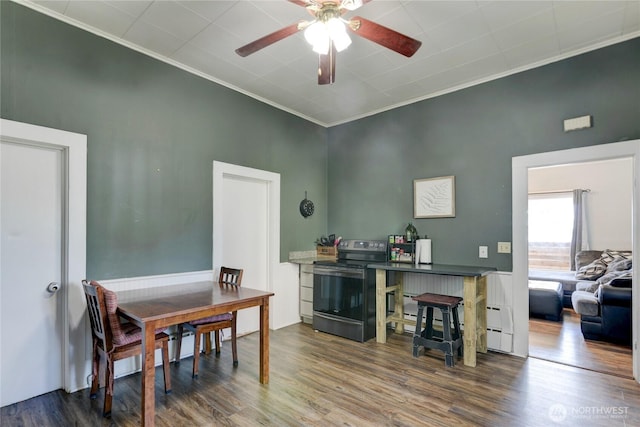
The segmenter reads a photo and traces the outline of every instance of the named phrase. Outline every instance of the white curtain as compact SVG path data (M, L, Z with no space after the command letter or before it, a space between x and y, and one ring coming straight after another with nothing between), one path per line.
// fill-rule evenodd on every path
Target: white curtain
M573 195L574 221L573 225L571 246L570 250L571 264L571 270L576 270L575 256L578 252L585 249L589 249L587 223L586 219L585 196L587 194L587 190L577 189L572 191Z

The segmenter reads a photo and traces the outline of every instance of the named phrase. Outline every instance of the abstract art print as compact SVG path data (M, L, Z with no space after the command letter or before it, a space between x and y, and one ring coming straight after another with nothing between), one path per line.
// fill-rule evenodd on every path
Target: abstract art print
M432 218L455 217L455 176L445 176L436 178L422 179L418 179L414 180L414 218Z

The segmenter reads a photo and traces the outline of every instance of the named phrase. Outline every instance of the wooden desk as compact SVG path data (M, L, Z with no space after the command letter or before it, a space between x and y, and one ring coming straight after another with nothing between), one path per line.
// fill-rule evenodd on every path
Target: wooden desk
M141 426L153 426L155 415L155 363L154 338L156 329L215 315L256 306L260 306L260 368L259 379L261 384L267 384L269 380L269 298L273 293L242 287L237 290L221 289L216 282L199 282L193 283L118 292L119 314L142 328L142 361Z
M396 326L395 331L400 334L404 333L404 324L415 324L416 322L404 318L404 303L403 277L404 273L419 273L463 277L464 321L463 339L464 345L464 365L476 367L476 351L487 353L487 316L486 309L487 291L486 274L497 269L490 267L476 267L434 264L426 265L422 264L418 265L406 263L382 263L368 265L368 267L376 269L376 340L380 343L386 343L387 323L395 322ZM387 287L387 271L402 272L396 284ZM387 316L386 293L393 293L395 301L394 312Z

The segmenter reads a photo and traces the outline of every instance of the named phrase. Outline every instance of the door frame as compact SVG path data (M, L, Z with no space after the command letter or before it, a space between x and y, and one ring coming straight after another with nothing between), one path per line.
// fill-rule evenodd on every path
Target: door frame
M629 141L603 144L592 146L514 157L512 159L512 227L513 249L513 272L514 354L524 357L528 357L529 340L528 303L529 305L528 286L527 233L528 169L532 168L622 158L632 158L633 178L632 195L632 229L633 263L638 266L640 262L640 199L637 195L640 181L640 140ZM638 283L639 273L634 269L632 281L632 325L640 325L640 287ZM633 363L633 377L640 383L640 358L637 350L640 333L639 328L633 328L632 335Z
M224 178L231 176L242 179L261 181L267 185L267 225L268 229L267 236L267 291L274 292L274 279L279 263L280 241L280 175L277 173L236 165L213 160L213 218L212 255L212 269L218 268L222 264L223 242L223 236L225 232L222 202ZM269 313L269 328L274 329L273 314L275 310L271 309ZM277 303L274 296L274 303Z
M87 355L87 327L84 293L81 285L86 273L86 232L87 136L79 134L0 118L0 136L2 140L25 145L53 147L60 149L63 154L63 201L62 205L63 231L62 255L63 259L62 274L62 285L58 294L63 299L62 304L62 378L64 391L70 393L87 387L86 376L90 369L90 359Z

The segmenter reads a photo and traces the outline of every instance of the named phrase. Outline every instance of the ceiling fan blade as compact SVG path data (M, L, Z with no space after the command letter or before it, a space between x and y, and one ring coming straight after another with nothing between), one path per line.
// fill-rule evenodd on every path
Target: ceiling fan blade
M306 7L310 5L311 4L304 0L286 0L297 5L304 7Z
M300 31L305 26L297 23L283 28L256 40L235 50L238 55L245 57L253 53Z
M355 17L350 20L348 27L351 31L360 36L408 57L410 57L418 50L422 43L417 40L402 34L396 31L361 17Z
M337 51L333 43L331 41L329 51L327 55L319 54L318 80L318 84L321 85L331 84L335 82L335 63L337 55Z

